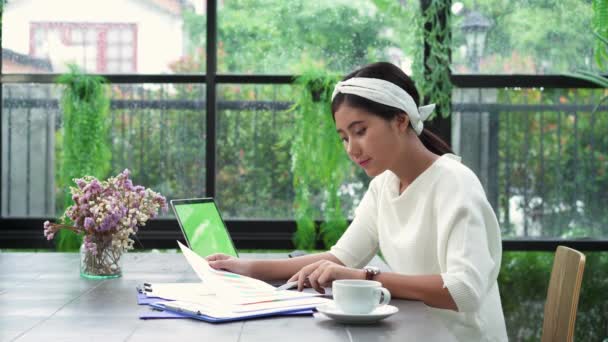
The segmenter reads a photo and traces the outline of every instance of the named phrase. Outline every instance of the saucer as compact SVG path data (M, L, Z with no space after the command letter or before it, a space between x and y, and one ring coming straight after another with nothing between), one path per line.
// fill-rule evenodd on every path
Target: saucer
M374 323L390 316L400 311L397 307L390 305L379 306L371 312L367 314L353 314L345 313L335 306L335 302L331 302L317 307L317 311L332 319L342 323L359 324L369 324Z

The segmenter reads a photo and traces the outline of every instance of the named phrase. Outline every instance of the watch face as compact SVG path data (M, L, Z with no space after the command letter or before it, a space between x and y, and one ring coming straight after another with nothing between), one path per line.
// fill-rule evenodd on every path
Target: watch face
M367 266L364 268L374 273L375 274L379 273L379 271L380 271L378 267L372 266Z
M366 272L366 280L373 280L375 276L377 276L380 272L379 268L374 266L367 266L364 268Z

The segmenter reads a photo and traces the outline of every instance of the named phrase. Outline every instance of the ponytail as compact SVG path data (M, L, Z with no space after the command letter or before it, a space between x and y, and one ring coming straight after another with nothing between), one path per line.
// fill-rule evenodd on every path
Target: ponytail
M432 152L438 155L441 155L449 153L453 153L453 152L450 146L438 136L429 130L424 128L419 137L419 138L425 147Z
M402 88L414 100L416 107L420 107L420 96L413 80L402 71L399 67L387 62L379 62L370 64L347 75L343 80L344 81L354 77L359 77L376 78L390 82ZM403 109L385 105L357 95L351 94L338 93L332 101L331 107L335 122L335 114L340 106L345 102L350 106L363 109L388 121L405 112ZM453 153L451 147L438 136L425 128L418 137L425 147L432 152L438 155L442 155L448 153Z

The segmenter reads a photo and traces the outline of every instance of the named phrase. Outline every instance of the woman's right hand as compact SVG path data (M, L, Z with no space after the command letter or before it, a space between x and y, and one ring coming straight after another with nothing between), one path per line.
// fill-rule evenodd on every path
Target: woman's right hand
M248 276L253 278L252 269L252 260L248 260L240 259L227 255L219 253L211 255L205 258L208 262L211 267L217 270L222 270L230 272Z

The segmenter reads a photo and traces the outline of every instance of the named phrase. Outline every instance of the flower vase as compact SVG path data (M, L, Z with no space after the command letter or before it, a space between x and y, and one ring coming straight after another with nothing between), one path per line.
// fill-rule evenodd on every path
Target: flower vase
M80 276L84 278L93 279L106 279L117 278L122 275L122 264L121 257L123 252L121 248L112 245L112 235L101 236L85 237L80 249Z

